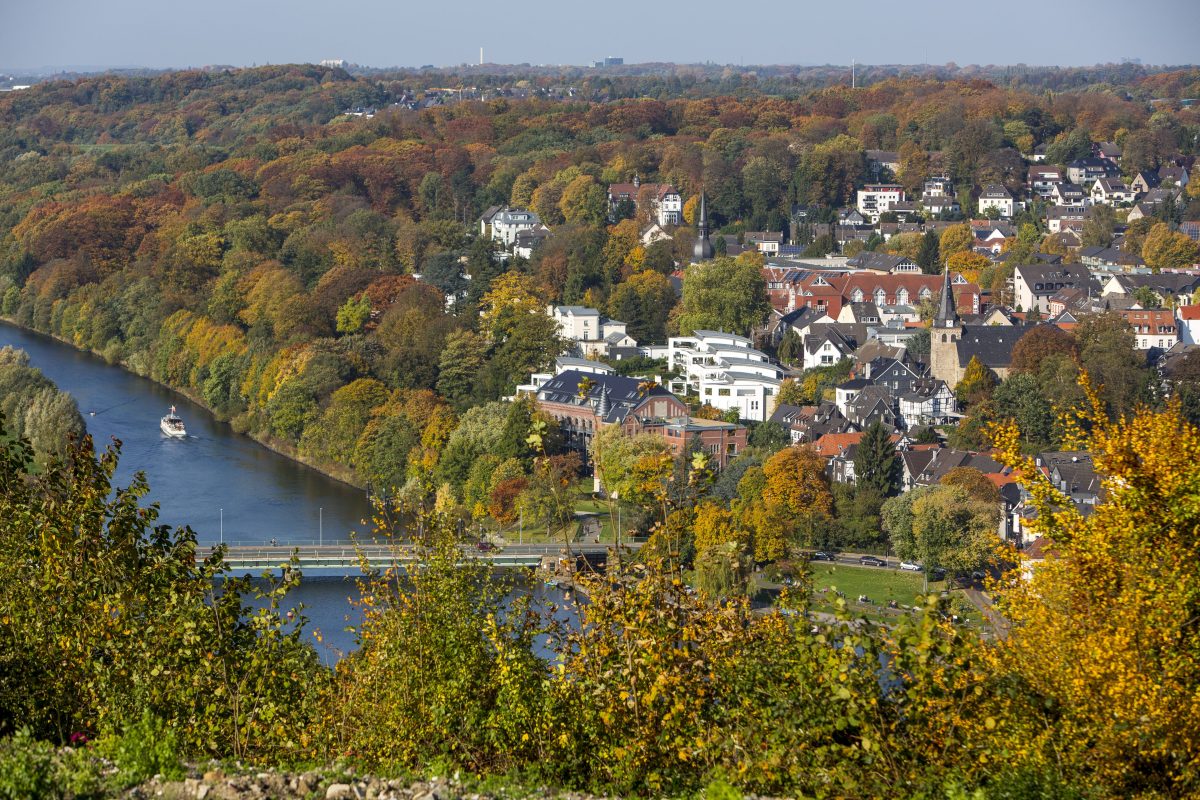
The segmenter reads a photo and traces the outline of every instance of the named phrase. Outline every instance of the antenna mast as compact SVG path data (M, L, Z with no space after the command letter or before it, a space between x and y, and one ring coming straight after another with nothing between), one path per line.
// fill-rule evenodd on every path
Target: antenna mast
M484 49L481 45L480 50L480 57L479 64L481 67L484 63Z
M856 88L856 63L854 59L852 59L852 89Z

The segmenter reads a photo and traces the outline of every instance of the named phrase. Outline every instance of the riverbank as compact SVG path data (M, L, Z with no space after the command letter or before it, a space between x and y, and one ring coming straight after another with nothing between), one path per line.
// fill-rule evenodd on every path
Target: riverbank
M86 353L102 360L106 363L164 388L185 398L209 412L217 422L229 428L231 432L254 442L276 454L302 465L334 480L360 490L366 491L366 483L358 480L353 471L340 465L315 462L302 456L296 447L267 434L241 430L229 420L225 419L205 402L204 398L186 389L168 384L136 369L124 359L112 361L102 352L91 348L81 347L74 342L58 335L41 331L22 325L13 317L0 315L0 322L32 335L44 337L69 347L81 353Z

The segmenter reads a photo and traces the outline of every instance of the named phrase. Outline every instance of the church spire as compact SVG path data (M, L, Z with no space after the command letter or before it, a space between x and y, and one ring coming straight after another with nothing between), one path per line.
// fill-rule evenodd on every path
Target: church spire
M705 196L703 191L700 196L700 204L697 228L697 236L694 248L694 260L698 262L712 258L713 252L711 243L709 239Z
M953 327L959 322L952 289L949 269L947 264L944 271L943 286L939 306L934 323L935 327Z

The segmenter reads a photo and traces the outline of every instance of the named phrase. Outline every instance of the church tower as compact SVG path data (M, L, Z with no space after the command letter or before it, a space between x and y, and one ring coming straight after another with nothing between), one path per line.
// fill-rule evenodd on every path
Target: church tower
M697 227L697 236L694 248L694 262L699 262L713 258L713 249L709 238L705 196L702 191L700 199L699 217Z
M961 380L962 370L959 365L958 344L964 330L958 315L948 267L945 267L943 285L938 309L930 330L930 364L931 372L934 377L944 381L952 389Z

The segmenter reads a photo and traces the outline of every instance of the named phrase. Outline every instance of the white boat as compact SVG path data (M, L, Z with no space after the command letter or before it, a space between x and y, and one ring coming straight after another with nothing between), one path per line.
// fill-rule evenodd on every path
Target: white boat
M160 421L160 428L165 435L172 437L181 438L186 437L187 433L183 421L176 413L176 408L171 406L168 414L162 417Z

